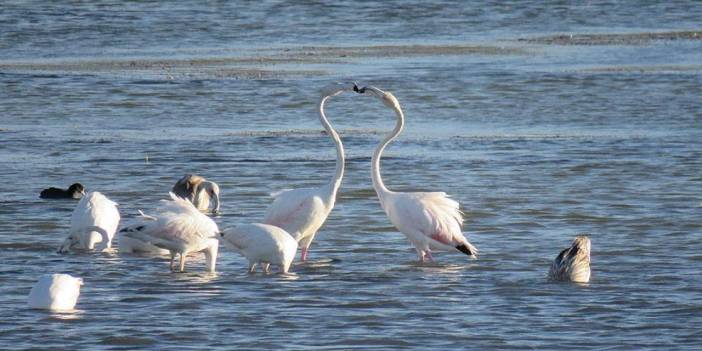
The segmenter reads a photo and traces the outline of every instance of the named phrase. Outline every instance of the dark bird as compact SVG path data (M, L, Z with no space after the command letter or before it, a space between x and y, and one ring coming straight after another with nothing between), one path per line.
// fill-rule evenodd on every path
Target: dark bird
M40 198L49 199L78 199L82 198L85 194L85 189L83 185L79 183L74 183L66 190L58 188L53 187L46 189L42 190L40 194Z

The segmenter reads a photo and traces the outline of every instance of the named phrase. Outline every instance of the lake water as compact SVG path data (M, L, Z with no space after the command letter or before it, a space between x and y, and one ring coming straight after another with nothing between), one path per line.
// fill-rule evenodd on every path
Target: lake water
M448 1L207 3L101 2L97 3L6 1L0 5L0 235L0 349L38 349L377 349L699 349L702 345L702 56L701 5L685 2L597 2L546 4L536 0L484 5ZM170 273L166 258L122 254L118 252L55 254L68 229L75 202L39 200L40 189L80 182L118 202L125 226L143 210L150 213L180 176L195 172L219 183L222 190L222 214L214 219L221 228L260 220L275 190L323 185L334 173L335 152L330 138L322 134L315 108L321 88L335 81L358 81L394 92L407 117L406 131L387 150L381 166L387 187L399 191L445 191L460 203L467 220L463 231L481 253L476 261L455 253L436 253L436 264L418 264L411 244L392 226L380 207L370 181L370 157L375 146L394 125L394 114L375 99L349 93L331 99L326 113L342 136L348 155L347 170L336 206L311 248L310 263L295 265L289 275L246 274L246 260L222 247L215 274L204 273L204 259L194 256L185 274ZM85 280L76 312L57 314L27 309L26 296L40 275L55 272L71 273ZM550 263L581 232L592 239L592 278L590 284L551 283L545 278Z

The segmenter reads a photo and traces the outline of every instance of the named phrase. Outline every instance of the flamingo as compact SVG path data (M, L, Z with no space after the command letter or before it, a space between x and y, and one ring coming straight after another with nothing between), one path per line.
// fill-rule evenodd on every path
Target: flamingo
M296 253L298 246L298 242L286 231L278 227L270 225L257 223L252 223L226 229L220 233L220 239L226 246L231 248L243 255L249 262L249 272L253 273L257 264L262 264L264 272L268 272L270 265L277 265L282 273L287 273Z
M299 244L301 251L301 261L307 261L309 248L317 232L324 223L335 205L336 196L342 180L344 172L345 155L343 145L339 136L327 119L324 112L324 104L328 99L345 91L358 90L356 84L337 84L326 87L322 90L318 106L320 122L335 144L337 156L335 174L329 183L317 188L303 188L281 191L271 194L274 198L274 202L269 206L262 222L279 227L292 235Z
M220 188L215 182L209 181L202 177L194 174L186 175L176 182L171 191L178 196L188 200L193 203L196 208L201 211L207 212L210 206L210 200L213 200L212 213L218 213L220 209Z
M569 281L581 283L585 283L589 282L591 273L590 264L590 255L591 243L589 238L584 235L577 235L570 248L562 250L551 265L548 275L550 279L557 281Z
M66 190L54 187L52 187L42 190L40 194L40 198L49 199L78 199L82 198L85 194L85 189L83 185L79 183L74 183Z
M28 304L30 308L39 309L46 309L54 311L61 311L72 310L75 306L80 293L80 288L83 284L83 280L67 274L48 274L41 277L38 281L32 288L28 297Z
M119 237L118 244L120 253L134 253L157 254L163 255L170 254L170 251L165 249L160 248L138 239L126 236L126 233L143 231L146 227L144 222L155 221L158 219L156 218L145 214L141 211L139 211L140 215L137 220L137 223L124 227L119 230Z
M117 206L118 204L112 201L99 192L95 191L89 193L81 199L72 213L70 234L65 240L58 250L59 253L67 252L72 248L77 246L83 249L90 250L94 250L96 243L102 243L103 248L111 248L111 242L117 229L120 220L120 216Z
M135 241L146 247L150 245L170 251L170 269L174 271L174 262L176 253L180 255L179 272L184 272L187 254L203 251L209 272L214 272L218 250L219 241L217 239L218 227L212 219L202 213L190 202L170 193L171 200L163 200L156 216L143 215L143 223L136 225L121 230L122 235Z
M372 181L381 205L394 226L407 237L410 242L415 246L420 264L427 260L434 262L431 250L442 250L460 252L476 259L477 250L466 238L462 232L463 216L459 208L459 203L449 198L445 192L396 192L388 190L384 185L380 172L380 159L384 148L401 133L404 125L404 116L398 100L391 93L383 91L375 87L369 86L356 90L362 94L367 93L380 99L384 105L393 109L396 113L397 121L394 129L376 149L372 157Z

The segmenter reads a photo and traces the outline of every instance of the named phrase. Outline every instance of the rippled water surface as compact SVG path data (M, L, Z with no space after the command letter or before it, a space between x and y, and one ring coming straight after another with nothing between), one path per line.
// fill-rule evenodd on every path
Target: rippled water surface
M4 1L0 11L0 153L0 349L428 349L699 349L702 345L702 125L702 55L701 6L686 2L589 2L555 5L523 1L481 6L460 2L293 2L209 3L99 2L95 3ZM194 256L186 274L170 274L166 258L122 254L117 251L58 255L55 250L67 234L75 202L39 200L40 189L80 182L120 203L123 226L132 222L140 210L151 211L183 173L199 173L221 184L223 213L214 219L221 228L260 220L275 190L323 185L334 173L335 154L331 140L321 132L315 109L321 87L339 80L375 85L395 93L408 118L404 134L387 149L382 165L386 185L396 191L446 191L460 203L467 219L464 232L481 251L477 261L455 253L436 253L436 264L417 264L413 247L391 224L380 207L370 181L370 154L394 123L394 114L375 99L346 92L328 102L327 114L342 136L349 159L337 205L311 247L311 262L294 266L290 275L247 274L245 259L222 247L215 274L204 274L204 258ZM27 309L26 296L40 274L67 272L85 279L76 312L55 314ZM593 280L585 285L547 282L546 273L551 260L580 232L591 235Z

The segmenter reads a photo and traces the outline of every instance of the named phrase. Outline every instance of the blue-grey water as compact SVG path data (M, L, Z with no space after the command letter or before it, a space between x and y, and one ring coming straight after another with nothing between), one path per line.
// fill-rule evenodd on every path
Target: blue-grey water
M702 345L702 68L702 5L687 1L569 2L516 1L490 5L451 1L179 2L57 2L3 1L0 8L0 349L212 349L448 349L699 349ZM406 131L387 150L381 168L389 189L445 191L460 203L466 217L465 234L481 250L477 261L455 253L436 253L436 264L417 264L414 250L404 236L392 227L379 205L370 181L370 154L394 123L394 114L373 98L347 93L331 99L326 112L344 140L348 155L347 170L336 206L311 248L311 263L294 265L291 275L247 274L245 259L222 247L215 274L204 273L204 259L194 255L185 274L169 273L167 258L120 254L116 251L62 255L54 253L68 231L75 202L38 199L40 189L80 182L119 203L124 225L132 222L140 209L150 213L182 174L198 173L221 184L224 213L214 219L221 228L260 220L275 190L324 184L334 173L335 152L329 136L322 134L315 109L320 89L331 82L353 80L391 90L403 105L407 120ZM39 275L66 272L85 279L75 313L53 313L27 309L26 297ZM592 281L585 285L549 282L545 277L551 260L581 232L592 239Z

